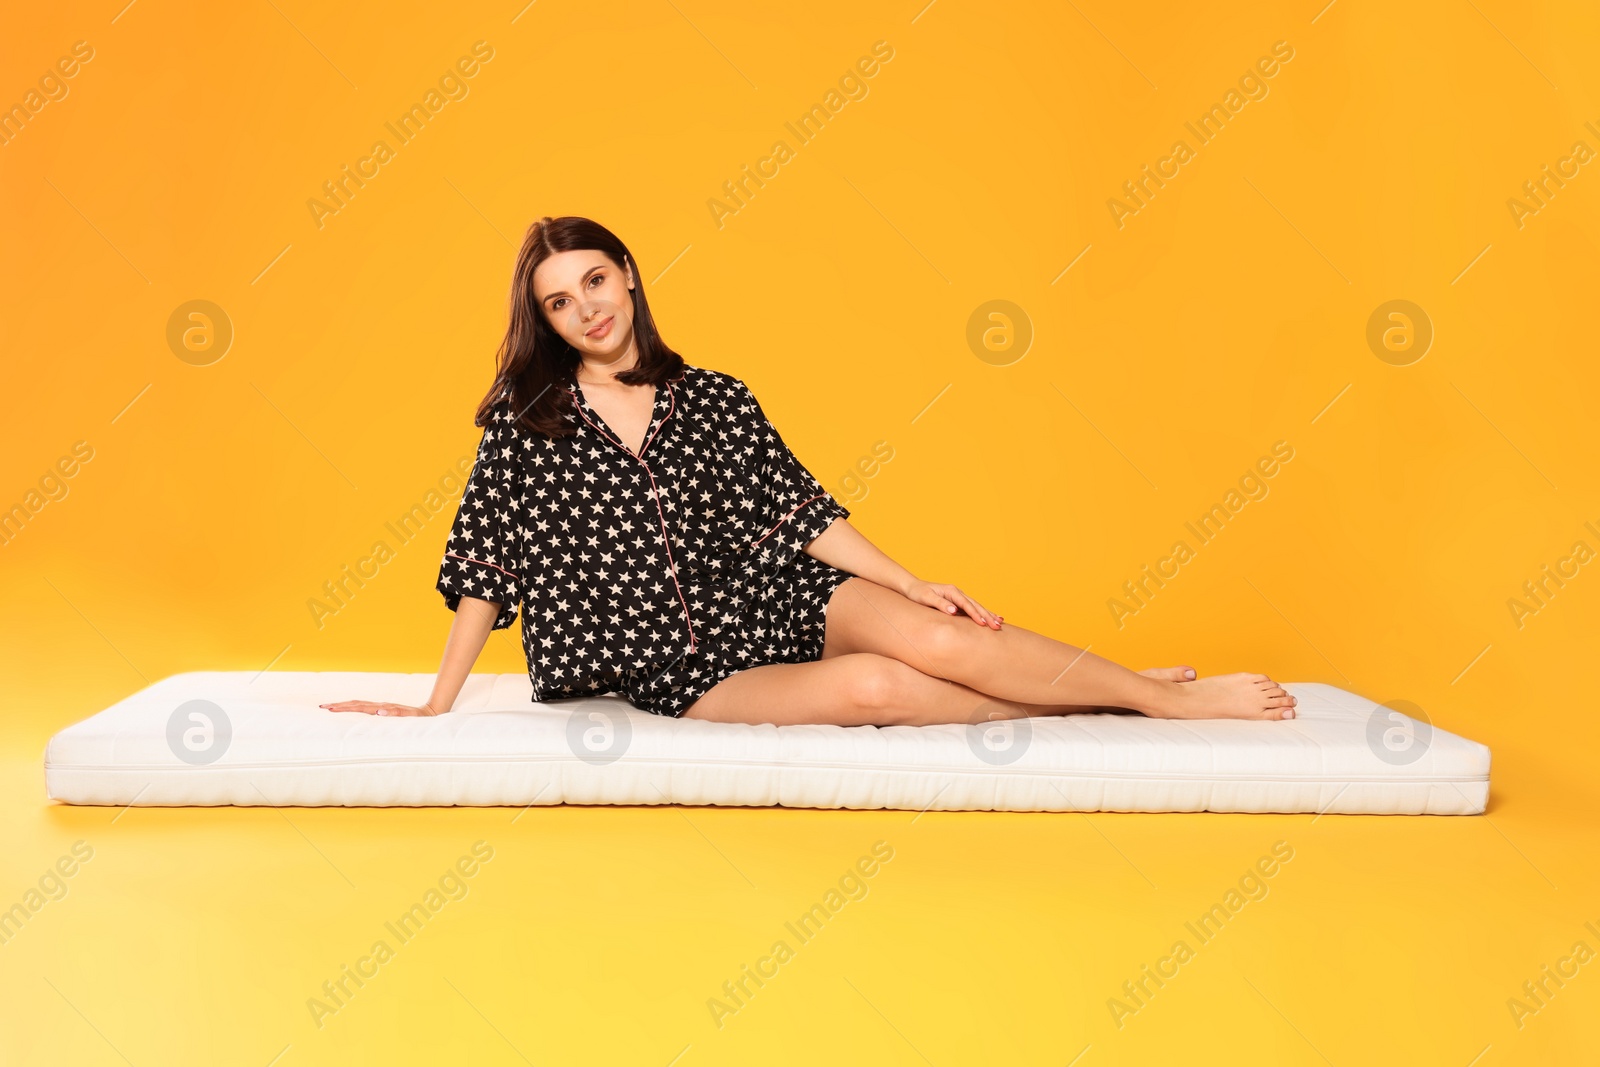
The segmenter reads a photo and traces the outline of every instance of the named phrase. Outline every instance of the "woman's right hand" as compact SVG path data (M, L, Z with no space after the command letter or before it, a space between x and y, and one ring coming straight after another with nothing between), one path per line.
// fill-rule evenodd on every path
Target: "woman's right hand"
M383 716L430 716L438 714L427 702L420 707L415 707L396 703L352 700L319 705L320 707L337 712L350 711Z

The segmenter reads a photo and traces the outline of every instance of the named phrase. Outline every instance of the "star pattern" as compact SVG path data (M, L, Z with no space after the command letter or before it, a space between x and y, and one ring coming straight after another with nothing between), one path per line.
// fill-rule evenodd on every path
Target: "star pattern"
M516 426L508 395L501 398L485 431L441 560L437 588L452 611L466 595L500 605L493 629L508 628L523 613L523 644L535 701L620 691L645 709L675 715L732 670L765 663L819 659L825 597L851 575L805 555L802 549L836 519L851 515L795 457L744 382L721 372L687 365L680 376L657 386L652 419L639 456L627 449L580 393L566 389L575 435L551 439Z

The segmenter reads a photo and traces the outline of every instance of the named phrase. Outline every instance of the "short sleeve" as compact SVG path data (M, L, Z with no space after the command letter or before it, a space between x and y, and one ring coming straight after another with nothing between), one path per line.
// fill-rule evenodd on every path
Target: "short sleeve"
M741 381L740 388L743 402L748 405L754 442L752 469L758 482L760 509L765 522L752 544L764 569L773 570L788 563L837 519L850 517L851 512L828 492L786 444L749 389Z
M505 629L515 621L524 590L525 563L522 550L526 489L517 451L519 437L506 401L497 405L480 441L478 453L449 535L436 586L450 611L457 611L462 595L497 603L501 607L491 629Z

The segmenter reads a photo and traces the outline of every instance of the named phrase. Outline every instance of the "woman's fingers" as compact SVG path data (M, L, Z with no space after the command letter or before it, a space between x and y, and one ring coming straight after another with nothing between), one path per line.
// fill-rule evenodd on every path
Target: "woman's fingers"
M975 612L974 616L981 624L992 627L994 626L993 616L984 609L980 604L963 594L969 605L971 605L970 611Z
M923 582L913 593L913 598L946 614L966 613L977 624L989 626L993 629L1000 629L1004 617L990 612L953 585L935 585Z
M360 700L350 700L319 705L320 707L337 712L354 712L384 716L422 716L433 715L432 711L426 708L420 708L389 702L379 702Z
M924 585L916 591L916 595L913 599L927 606L933 607L944 613L952 613L959 610L957 606L940 587L929 585Z
M369 714L376 714L383 705L377 702L362 700L351 700L322 705L326 709L338 712L355 712Z
M972 599L956 589L954 595L959 606L978 624L986 624L981 610Z
M975 622L993 628L998 628L998 623L995 616L985 610L981 605L958 589L951 586L951 590L959 605L973 618Z

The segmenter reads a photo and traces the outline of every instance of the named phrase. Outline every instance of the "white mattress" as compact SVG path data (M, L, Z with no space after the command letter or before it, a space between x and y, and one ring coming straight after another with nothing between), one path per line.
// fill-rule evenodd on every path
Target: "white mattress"
M1131 713L1080 714L1015 720L988 734L964 725L912 727L757 726L665 718L639 711L615 695L537 704L525 674L471 676L451 713L436 717L382 717L322 710L319 703L361 698L420 704L432 690L433 674L302 672L192 672L171 676L54 735L45 752L46 791L55 801L93 805L512 806L570 804L665 804L921 810L1306 812L1368 814L1479 814L1486 806L1491 753L1484 745L1403 717L1361 697L1320 682L1284 685L1300 701L1292 721L1158 720Z

